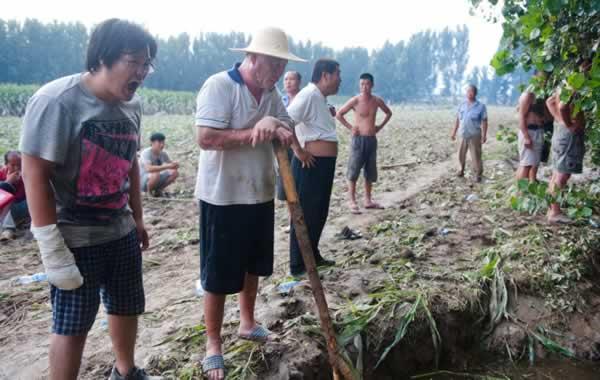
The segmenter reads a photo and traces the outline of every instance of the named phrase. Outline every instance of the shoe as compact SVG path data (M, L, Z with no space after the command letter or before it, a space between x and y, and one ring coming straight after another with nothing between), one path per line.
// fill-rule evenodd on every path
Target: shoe
M16 238L16 234L13 230L9 229L5 229L0 235L0 241L6 241L13 240Z
M162 380L162 376L150 376L146 373L144 369L141 369L137 367L132 368L126 376L122 376L118 371L116 367L113 367L109 380Z
M333 260L330 260L326 259L319 255L319 256L316 257L316 263L317 267L330 266L335 266L336 264L337 263Z
M299 280L306 274L306 270L303 268L301 269L290 269L290 273L294 280Z

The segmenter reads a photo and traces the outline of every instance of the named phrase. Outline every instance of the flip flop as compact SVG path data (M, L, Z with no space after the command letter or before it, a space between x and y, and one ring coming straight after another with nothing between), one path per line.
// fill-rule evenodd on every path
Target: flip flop
M209 371L222 369L223 371L225 370L224 359L222 354L217 354L208 356L201 362L202 368L204 374L208 374ZM225 374L223 378L225 380Z
M350 207L350 212L355 215L362 214L362 213L359 208L358 205L354 204L351 204Z
M337 238L340 240L354 240L362 238L362 236L358 231L354 231L352 230L347 226L345 226L341 231L340 233L336 234Z
M371 202L373 203L363 206L367 209L384 209L385 207L380 204L376 202Z
M238 335L240 339L251 341L259 343L267 343L268 339L271 334L271 331L260 325L258 325L248 334L240 334Z

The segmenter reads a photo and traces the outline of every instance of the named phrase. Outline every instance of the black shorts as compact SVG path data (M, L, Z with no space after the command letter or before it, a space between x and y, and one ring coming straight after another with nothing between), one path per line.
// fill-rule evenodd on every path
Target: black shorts
M200 255L201 281L203 289L209 292L219 294L232 294L239 293L243 288L246 273L261 276L270 276L273 272L274 246L274 201L251 205L237 205L219 206L200 201Z

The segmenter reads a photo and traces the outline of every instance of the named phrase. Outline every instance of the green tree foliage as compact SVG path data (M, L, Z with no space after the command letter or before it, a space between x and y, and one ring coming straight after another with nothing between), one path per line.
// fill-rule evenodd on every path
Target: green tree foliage
M441 87L446 97L462 96L466 66L468 59L469 33L466 26L460 26L454 29L447 28L439 32L429 30L415 33L406 41L387 41L382 47L371 52L361 47L351 47L336 51L320 43L290 40L291 48L298 56L308 59L308 63L289 63L287 69L299 71L302 75L304 85L310 80L314 62L322 57L334 58L340 62L342 73L341 95L349 96L358 93L358 78L362 72L369 71L375 76L375 92L389 102L409 102L430 101ZM0 20L0 83L35 84L39 85L59 77L84 70L85 54L89 32L81 23L42 23L36 20L27 20L22 23ZM158 54L156 60L157 71L146 80L145 87L164 90L196 92L210 75L229 68L243 57L239 54L228 49L232 47L242 47L248 44L250 37L243 33L232 32L223 34L217 33L205 33L195 37L186 34L158 39Z
M487 17L493 21L498 21L497 11L501 11L502 25L504 31L500 49L493 58L491 63L499 76L513 72L519 68L528 71L533 68L548 73L546 81L532 79L531 83L538 96L548 96L554 92L557 87L561 87L561 100L567 102L571 98L575 106L575 113L583 111L586 116L587 128L586 137L591 148L592 159L596 165L600 163L600 0L505 0L500 4L495 0L470 0L474 8L488 12ZM579 64L586 59L593 62L590 71L582 71Z

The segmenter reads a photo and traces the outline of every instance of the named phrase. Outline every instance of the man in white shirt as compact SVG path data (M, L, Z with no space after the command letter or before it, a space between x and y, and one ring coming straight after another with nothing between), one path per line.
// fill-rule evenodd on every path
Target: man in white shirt
M331 113L327 100L327 96L337 94L341 82L338 62L328 59L320 59L315 64L310 83L298 93L293 102L288 108L288 113L297 124L295 132L299 143L295 142L292 146L295 156L292 160L292 170L296 184L300 204L303 210L305 220L317 265L335 265L334 261L324 259L321 255L318 246L320 238L328 216L330 199L335 171L335 167L338 147L335 120ZM290 271L292 275L297 276L305 273L305 268L294 229L292 224L290 234Z
M200 156L196 192L200 205L200 236L201 280L204 291L204 313L207 337L206 357L202 363L204 372L210 380L224 379L221 332L226 294L239 293L240 323L238 334L240 338L261 342L267 342L270 332L255 321L254 312L259 276L269 276L273 273L275 171L272 141L277 140L285 146L291 145L293 122L289 117L275 85L283 73L288 60L303 61L289 52L287 36L281 29L268 28L256 32L248 48L231 50L246 52L245 59L231 69L214 75L207 79L198 94L195 120L198 130L197 141L202 149Z

